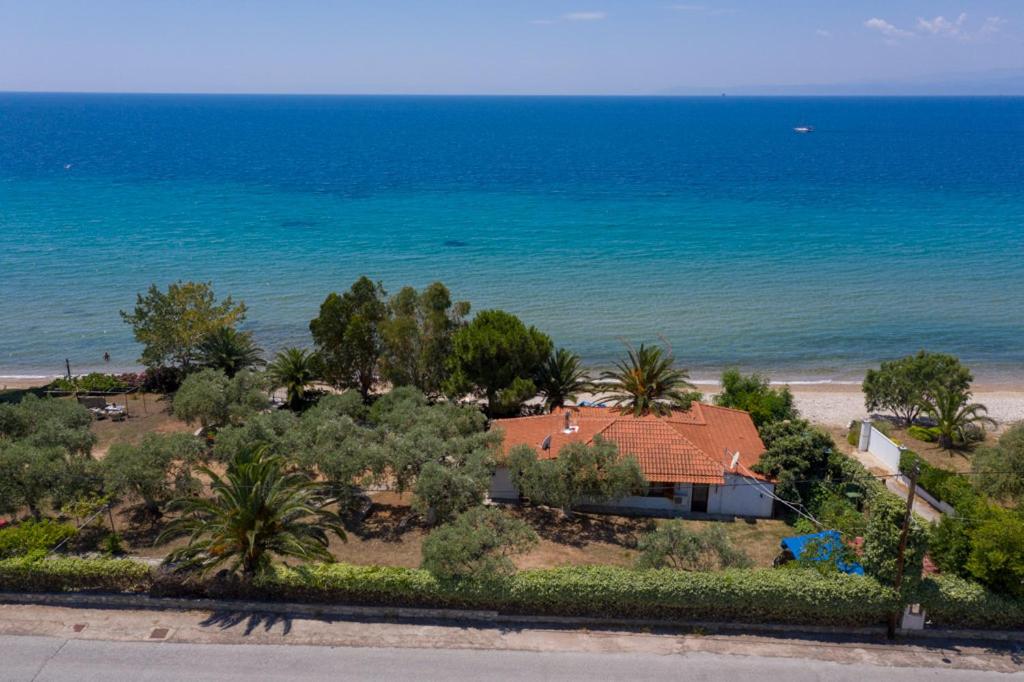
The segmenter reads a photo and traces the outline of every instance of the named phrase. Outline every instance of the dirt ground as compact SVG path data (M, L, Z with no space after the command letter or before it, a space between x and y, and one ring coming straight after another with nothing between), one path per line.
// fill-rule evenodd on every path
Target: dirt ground
M540 537L537 548L515 561L521 569L594 564L631 566L637 557L636 544L639 538L665 520L619 516L576 513L572 519L562 519L558 512L537 508L508 506L508 512L530 523ZM422 541L430 531L409 509L410 495L400 496L393 493L381 493L374 496L374 508L361 526L349 533L347 542L332 542L331 551L338 560L354 564L417 567L420 562ZM689 520L683 522L695 530L710 523L723 523L735 546L743 549L757 566L770 566L776 555L782 538L793 534L793 529L780 520L738 520L729 522Z
M666 520L578 513L570 520L561 519L559 512L538 508L507 506L509 513L528 522L538 533L540 541L533 551L516 559L519 569L545 568L569 565L597 565L632 566L638 554L636 545L639 538ZM387 492L373 494L374 506L362 524L348 530L346 542L333 539L329 549L336 560L359 565L382 565L414 568L420 566L422 542L431 530L410 508L411 496ZM793 529L782 521L773 519L747 520L737 519L733 521L684 520L693 531L712 523L722 523L734 545L744 551L756 566L770 567L778 552L781 539L794 533ZM163 526L136 515L133 509L122 508L115 511L115 522L131 555L155 560L163 558L169 551L185 544L184 538L158 546L152 545Z
M115 421L108 419L93 421L92 430L97 437L97 442L93 449L93 456L101 460L112 443L119 442L139 443L146 433L159 433L192 432L194 428L174 417L170 410L170 398L160 394L139 394L125 396L115 396L107 400L120 406L127 404L128 418L123 421Z

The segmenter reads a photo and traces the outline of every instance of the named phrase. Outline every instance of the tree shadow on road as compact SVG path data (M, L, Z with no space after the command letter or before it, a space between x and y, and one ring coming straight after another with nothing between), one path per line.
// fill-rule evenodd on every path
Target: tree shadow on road
M281 635L287 635L291 632L293 620L291 616L283 614L233 610L219 610L212 613L199 624L204 627L218 627L222 630L228 630L244 624L244 635L248 636L255 630L262 627L265 632L271 632L276 625L280 624L282 628Z

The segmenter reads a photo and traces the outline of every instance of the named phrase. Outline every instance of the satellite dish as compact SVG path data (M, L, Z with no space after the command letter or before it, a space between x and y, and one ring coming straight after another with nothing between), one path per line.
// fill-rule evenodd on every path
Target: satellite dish
M541 445L541 449L547 451L551 448L552 437L553 436L549 435L544 438Z

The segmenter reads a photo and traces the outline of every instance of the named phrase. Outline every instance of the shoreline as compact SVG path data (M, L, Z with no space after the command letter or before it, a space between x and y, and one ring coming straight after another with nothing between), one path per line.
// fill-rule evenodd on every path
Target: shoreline
M796 405L802 416L814 423L825 426L845 428L851 421L869 416L864 406L860 382L841 382L820 381L788 384L794 396ZM1024 379L1005 383L981 382L974 384L973 401L987 405L990 416L998 422L1000 431L1013 422L1024 421ZM17 377L0 376L0 389L26 389L45 385L52 377L22 375ZM698 380L693 383L709 398L718 392L718 382L711 380ZM771 382L775 385L785 385L785 382ZM581 400L591 397L580 395Z

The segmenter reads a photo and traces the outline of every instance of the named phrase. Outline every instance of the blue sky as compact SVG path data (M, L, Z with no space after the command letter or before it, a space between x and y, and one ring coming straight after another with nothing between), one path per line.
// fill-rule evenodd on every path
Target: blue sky
M946 74L1024 68L1024 0L879 1L785 0L696 0L684 3L673 0L524 0L504 2L489 0L204 0L0 0L0 90L157 92L649 94L688 88L724 89L747 85L900 81Z

